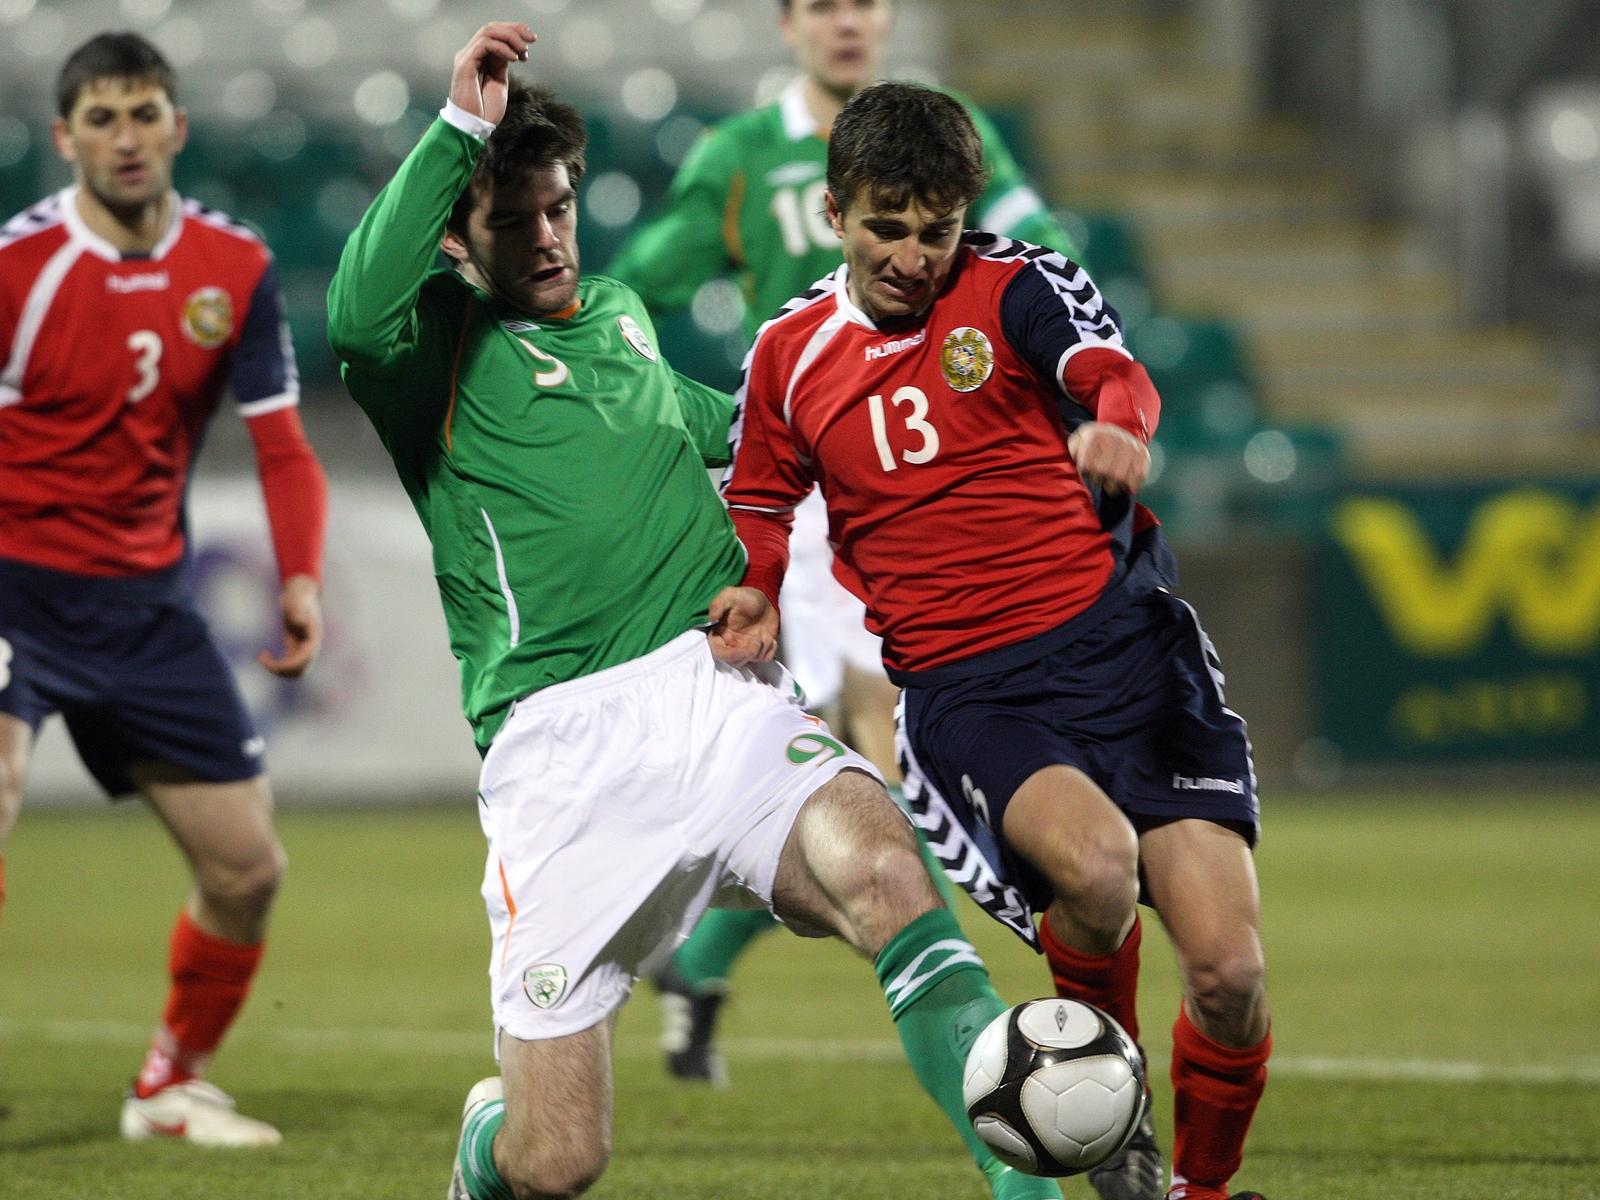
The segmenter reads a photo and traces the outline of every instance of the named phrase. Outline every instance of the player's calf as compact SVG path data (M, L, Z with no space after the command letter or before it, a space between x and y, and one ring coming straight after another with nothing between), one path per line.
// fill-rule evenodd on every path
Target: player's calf
M497 1132L485 1130L493 1139L493 1166L505 1191L487 1190L475 1200L567 1200L582 1195L603 1175L610 1157L613 1088L610 1049L612 1020L608 1018L587 1030L563 1037L529 1042L502 1034L501 1065L505 1096L503 1123Z

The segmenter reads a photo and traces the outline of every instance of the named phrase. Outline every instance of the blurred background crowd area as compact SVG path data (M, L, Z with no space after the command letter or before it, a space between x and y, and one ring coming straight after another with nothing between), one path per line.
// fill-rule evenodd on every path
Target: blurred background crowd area
M1229 670L1230 702L1249 718L1264 776L1311 788L1398 770L1481 780L1485 769L1600 777L1600 0L900 0L888 74L958 88L984 106L1074 240L1165 402L1146 496L1179 547L1186 595L1200 610ZM485 19L520 17L542 35L524 75L577 101L591 124L590 167L581 191L583 266L598 272L660 199L688 150L709 123L775 97L796 75L767 0L0 0L0 208L16 212L69 178L48 142L55 72L70 49L103 28L143 30L173 61L194 132L177 165L179 189L259 227L278 257L304 382L306 423L335 483L335 551L344 519L348 564L329 581L337 638L323 682L272 690L289 728L320 711L320 735L362 696L395 698L381 646L361 647L401 583L362 581L361 554L404 544L426 570L382 449L343 394L324 337L325 293L345 237L441 105L454 52ZM702 286L689 311L661 319L661 340L674 365L727 389L737 384L745 299L731 278ZM241 514L249 454L236 422L221 421L203 464L208 486ZM270 587L220 588L214 622L239 629L241 662L270 623ZM454 720L448 656L429 684L439 721Z

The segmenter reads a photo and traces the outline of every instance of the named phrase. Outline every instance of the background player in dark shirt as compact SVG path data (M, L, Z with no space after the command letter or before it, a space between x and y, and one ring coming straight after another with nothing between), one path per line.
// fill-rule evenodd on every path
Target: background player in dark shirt
M327 486L297 419L298 383L270 253L253 233L171 191L172 165L187 132L169 64L137 34L103 34L69 57L58 80L57 148L75 168L76 183L14 218L0 232L0 713L0 841L16 820L34 737L45 717L61 712L84 764L112 797L141 794L171 831L194 871L195 888L177 921L171 945L172 988L161 1025L122 1113L122 1133L133 1141L161 1135L224 1147L276 1144L278 1131L234 1111L232 1100L199 1077L245 998L262 952L267 914L284 868L258 737L227 666L188 594L183 503L191 458L225 387L230 385L253 439L280 573L284 652L259 659L277 676L298 677L317 653L322 627L318 593Z
M762 328L747 367L738 452L725 495L750 558L743 603L775 620L792 508L818 483L828 504L837 575L864 600L893 681L904 686L900 733L908 796L934 850L984 907L1046 953L1060 994L1108 1009L1136 1038L1140 883L1170 933L1183 970L1184 1000L1174 1029L1175 1149L1170 1200L1225 1200L1261 1090L1270 1046L1252 850L1259 823L1245 723L1225 707L1216 655L1190 608L1170 594L1172 561L1153 516L1130 499L1148 472L1147 442L1159 419L1159 397L1124 347L1118 319L1079 267L1047 249L962 230L966 207L984 188L980 140L960 105L930 89L888 83L859 93L836 121L828 155L828 214L843 240L845 265ZM1141 1154L1124 1155L1090 1177L1101 1196L1145 1200L1160 1195L1159 1160L1147 1125Z

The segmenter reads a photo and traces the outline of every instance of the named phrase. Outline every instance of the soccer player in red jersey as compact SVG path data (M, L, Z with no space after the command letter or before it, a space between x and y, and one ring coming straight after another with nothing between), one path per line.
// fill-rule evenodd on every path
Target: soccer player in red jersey
M273 1127L236 1113L231 1099L200 1076L243 1002L260 959L267 915L283 870L259 737L187 589L184 499L191 459L225 388L231 387L254 443L282 585L283 653L259 658L273 674L295 678L307 668L321 643L320 568L326 509L326 480L297 419L298 381L271 255L255 234L171 190L172 166L188 131L170 67L144 38L122 33L96 36L67 58L58 81L57 149L75 168L75 183L0 227L0 843L16 820L34 736L46 715L61 712L84 764L111 797L141 794L171 831L194 871L195 889L178 917L170 948L171 990L163 1018L122 1115L122 1133L132 1141L165 1135L211 1145L271 1145L281 1140Z
M1265 1078L1270 1042L1252 850L1260 826L1245 722L1225 707L1219 662L1192 609L1170 593L1175 568L1153 516L1131 498L1146 476L1160 398L1125 348L1118 318L1080 267L1044 248L962 230L966 208L984 186L979 140L961 105L930 89L887 83L859 93L837 119L829 149L827 211L844 247L845 265L764 325L746 364L736 459L724 493L751 559L738 605L775 631L792 508L818 483L827 501L838 578L865 602L892 680L904 688L899 734L908 797L934 851L981 905L1046 954L1059 994L1105 1008L1136 1038L1140 887L1169 930L1183 971L1184 999L1174 1030L1175 1146L1169 1200L1225 1200ZM1145 1200L1162 1195L1161 1167L1146 1113L1140 1153L1120 1155L1090 1177L1102 1197Z

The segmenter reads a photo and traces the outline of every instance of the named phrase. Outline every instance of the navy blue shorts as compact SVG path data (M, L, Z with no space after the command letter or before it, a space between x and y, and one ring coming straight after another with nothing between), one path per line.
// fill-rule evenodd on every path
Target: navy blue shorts
M1047 766L1065 764L1081 770L1102 789L1140 831L1177 819L1200 818L1235 828L1254 846L1260 828L1251 751L1243 719L1225 707L1220 666L1215 650L1189 605L1162 590L1133 599L1064 647L1012 669L905 690L903 714L908 776L907 794L920 809L918 825L959 883L961 872L984 875L997 895L1005 890L1037 911L1049 904L1050 885L1010 852L998 835L1010 798L1030 776ZM986 862L964 862L975 850Z
M177 579L179 569L133 580L88 578L0 560L0 660L0 710L24 721L36 732L46 716L61 712L84 765L110 796L119 797L135 791L128 772L134 762L158 761L177 766L208 782L236 782L261 775L263 747L223 657Z

